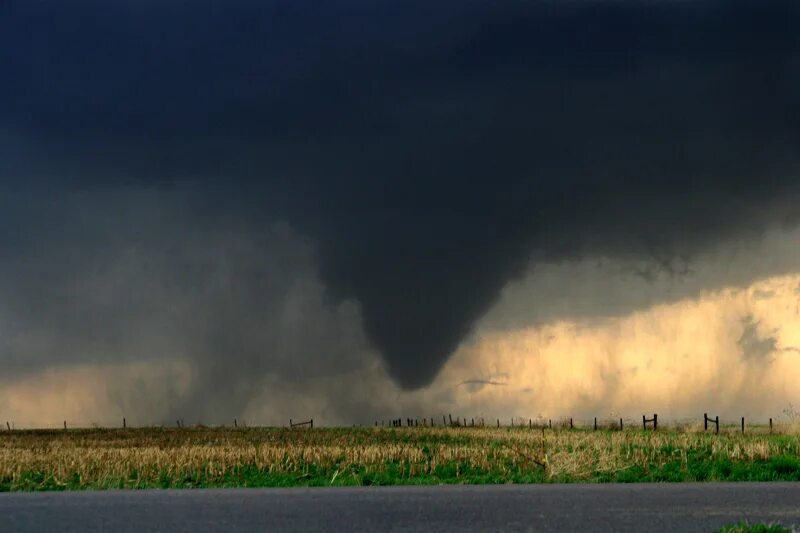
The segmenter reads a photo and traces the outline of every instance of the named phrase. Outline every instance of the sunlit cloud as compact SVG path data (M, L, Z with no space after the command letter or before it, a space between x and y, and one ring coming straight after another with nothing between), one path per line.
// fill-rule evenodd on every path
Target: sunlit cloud
M745 289L725 289L603 320L563 320L535 327L484 333L470 346L463 347L448 364L439 381L463 384L465 377L481 371L508 375L506 387L458 388L456 403L464 408L484 411L488 405L495 412L525 417L536 414L601 416L613 413L632 415L655 411L675 418L695 416L704 410L718 410L733 416L767 416L776 414L796 397L796 383L800 382L800 318L796 288L800 275L785 275L762 280Z

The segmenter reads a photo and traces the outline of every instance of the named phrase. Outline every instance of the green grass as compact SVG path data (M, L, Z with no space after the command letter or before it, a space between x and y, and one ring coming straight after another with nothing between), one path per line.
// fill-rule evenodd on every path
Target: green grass
M642 431L531 430L524 428L332 428L294 431L276 428L221 429L201 428L151 428L118 430L16 431L0 433L0 491L70 490L130 488L271 487L314 486L587 482L800 481L800 440L793 435L723 433L719 435L688 430Z
M718 529L716 533L792 533L793 530L780 525L781 524L750 524L746 522L741 522L736 524L728 525Z

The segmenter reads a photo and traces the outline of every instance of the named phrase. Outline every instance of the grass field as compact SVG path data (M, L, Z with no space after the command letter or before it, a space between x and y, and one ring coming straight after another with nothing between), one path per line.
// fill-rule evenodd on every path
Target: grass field
M653 431L563 430L516 428L349 428L299 429L262 428L218 429L200 428L168 428L11 431L0 433L0 491L80 489L377 485L461 483L625 482L666 481L800 480L800 438L795 434L768 434L763 427L743 436L731 427L717 435L688 428Z

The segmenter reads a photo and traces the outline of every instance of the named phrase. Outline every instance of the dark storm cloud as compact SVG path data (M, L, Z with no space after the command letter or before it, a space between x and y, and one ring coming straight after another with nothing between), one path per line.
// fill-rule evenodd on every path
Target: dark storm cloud
M255 227L231 214L221 214L202 209L192 192L116 187L112 190L78 193L61 190L35 193L24 189L2 195L26 207L38 201L49 203L44 224L37 220L44 211L23 209L13 217L25 230L25 238L16 242L12 252L0 251L0 348L4 370L0 383L7 384L16 378L51 367L67 367L72 364L112 365L116 363L189 361L193 380L186 396L165 394L164 415L205 416L218 423L242 413L270 373L288 381L338 376L354 370L366 348L357 307L351 302L326 306L316 273L313 247L284 223ZM3 200L0 204L7 213L15 207ZM139 413L149 423L157 413Z
M0 7L0 133L4 179L13 185L34 178L40 197L2 214L4 258L26 257L58 279L61 265L37 262L34 251L56 242L71 249L78 264L109 248L93 246L72 216L58 219L52 188L125 194L132 186L194 190L192 236L202 239L209 221L232 216L255 230L283 218L316 245L319 274L333 300L354 299L360 303L365 331L399 384L410 389L428 383L509 280L520 274L531 259L553 261L598 255L654 259L660 265L681 265L696 252L725 239L754 236L768 226L796 224L800 129L800 6L795 2L365 2L9 2ZM258 306L242 287L242 310L232 296L230 317ZM130 237L123 213L119 239ZM33 222L19 214L28 209L36 213Z

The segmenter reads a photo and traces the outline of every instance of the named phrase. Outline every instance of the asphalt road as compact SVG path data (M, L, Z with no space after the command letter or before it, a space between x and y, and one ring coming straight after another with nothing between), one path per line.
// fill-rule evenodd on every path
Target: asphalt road
M60 493L0 493L0 531L311 531L613 531L712 531L723 525L743 520L800 526L800 483L736 483L728 484L533 485L293 489L250 489L82 492Z

